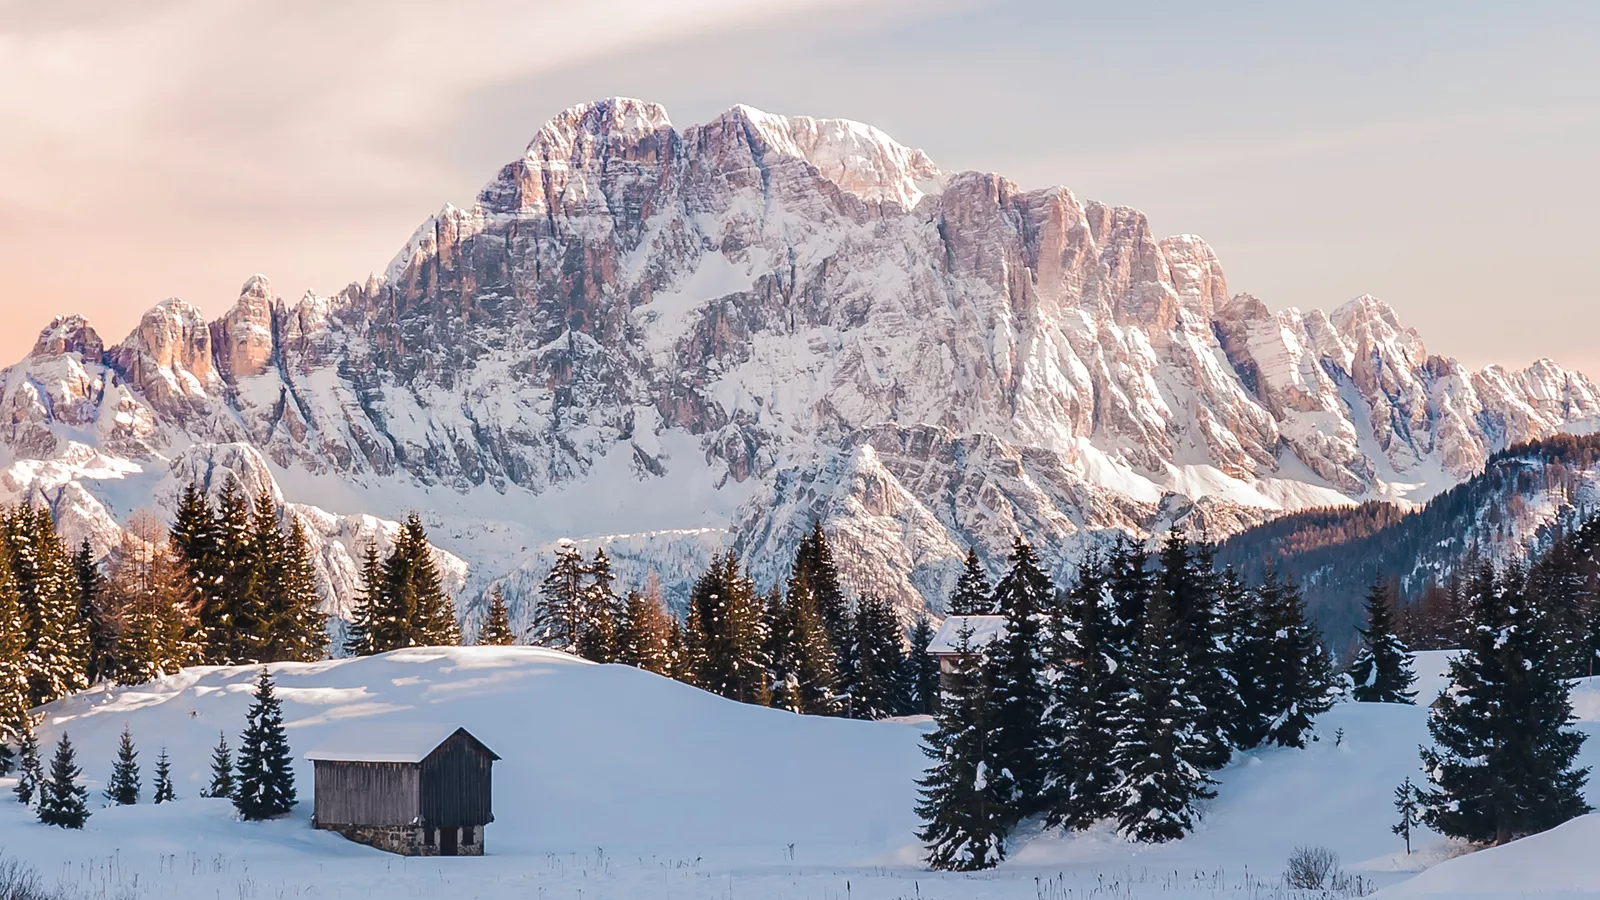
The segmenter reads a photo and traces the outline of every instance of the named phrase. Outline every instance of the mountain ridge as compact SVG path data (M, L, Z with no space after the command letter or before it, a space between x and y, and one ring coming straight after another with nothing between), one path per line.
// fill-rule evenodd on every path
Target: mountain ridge
M132 486L186 468L237 470L333 517L425 509L439 544L473 566L461 579L469 595L499 580L525 599L553 540L623 534L623 576L674 573L668 592L722 543L738 551L763 583L776 582L802 532L818 517L836 538L849 584L890 594L907 610L940 603L968 544L997 560L1016 531L1030 536L1062 575L1080 553L1122 531L1146 537L1175 523L1220 537L1287 510L1367 499L1422 500L1477 472L1495 450L1564 430L1591 431L1600 420L1600 393L1586 377L1551 363L1473 371L1429 351L1387 304L1365 295L1332 311L1272 310L1249 294L1230 294L1218 256L1199 236L1155 237L1143 212L1079 199L1064 187L1025 191L994 173L942 173L928 157L859 122L777 116L742 106L680 132L659 105L619 98L576 106L551 119L465 210L448 205L421 225L381 275L290 304L253 275L232 308L212 321L181 299L158 303L123 342L108 347L82 317L58 317L3 381L4 496L50 503L71 535L109 549L116 521L153 488ZM354 579L331 558L327 584ZM350 597L331 588L330 608L340 611ZM39 461L64 461L47 479Z

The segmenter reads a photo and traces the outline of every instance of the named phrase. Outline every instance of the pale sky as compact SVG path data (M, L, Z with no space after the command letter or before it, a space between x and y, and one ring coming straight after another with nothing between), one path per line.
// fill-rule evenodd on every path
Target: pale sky
M1160 234L1199 233L1218 250L1232 290L1253 292L1272 306L1331 307L1364 292L1387 299L1434 350L1469 362L1521 365L1545 355L1600 377L1600 172L1600 2L1105 3L860 0L585 0L581 2L357 0L0 0L0 361L20 358L52 315L80 311L113 343L156 301L179 295L219 315L252 272L266 273L281 294L330 293L383 267L419 223L447 201L462 205L560 109L618 94L662 102L681 128L742 102L774 112L861 119L926 152L943 168L998 171L1027 188L1064 183L1082 197L1142 208Z

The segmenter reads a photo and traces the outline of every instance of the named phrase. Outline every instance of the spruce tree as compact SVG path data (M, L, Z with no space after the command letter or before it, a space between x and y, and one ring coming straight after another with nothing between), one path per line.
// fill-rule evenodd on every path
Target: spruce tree
M120 738L117 756L111 776L104 791L104 797L110 803L116 805L137 805L141 788L141 780L136 751L129 728L125 726Z
M1400 817L1399 821L1390 828L1393 833L1404 838L1407 856L1411 854L1411 841L1413 829L1422 822L1417 789L1407 775L1401 786L1396 788L1394 806Z
M618 638L618 662L661 675L671 675L673 671L673 634L675 621L657 594L635 590L628 593L625 603Z
M580 617L576 647L578 655L596 662L612 662L615 657L616 632L621 603L614 590L614 577L609 558L602 547L596 549L593 559L585 567L588 579L582 590L580 605Z
M1076 584L1051 615L1046 654L1050 672L1050 691L1043 726L1048 747L1046 758L1045 811L1047 824L1080 830L1115 813L1112 791L1117 781L1112 759L1116 744L1115 720L1123 679L1117 677L1119 666L1112 643L1116 611L1105 563L1092 552L1079 563Z
M328 653L327 617L322 611L323 598L316 584L315 564L308 537L299 515L291 513L288 533L281 541L269 544L281 557L267 568L271 576L265 613L269 623L269 634L263 653L265 660L308 662L320 660Z
M964 871L991 868L1004 858L1009 815L1007 807L993 798L991 780L994 769L990 743L990 721L994 708L981 661L981 651L973 645L970 625L959 630L948 688L943 692L934 730L927 734L923 751L933 764L918 782L920 799L916 811L924 823L917 836L927 850L929 863L934 869Z
M199 661L200 649L196 642L190 588L157 522L150 515L136 514L124 530L122 543L113 566L107 596L120 621L112 663L106 674L123 684L140 684L178 671L181 667Z
M275 694L274 685L267 670L263 669L258 680L253 702L247 713L247 724L241 739L238 761L237 779L233 796L235 808L244 820L263 820L284 815L291 811L296 801L291 755L282 718L281 703Z
M384 624L377 621L384 608L382 567L380 555L375 540L368 542L363 551L360 569L361 591L353 607L351 620L347 628L343 648L348 656L365 656L377 653L374 628L382 628Z
M1524 573L1514 568L1499 576L1485 563L1473 578L1468 609L1473 628L1466 649L1450 661L1451 689L1442 694L1430 714L1428 726L1435 745L1422 751L1423 768L1433 787L1419 791L1425 823L1443 835L1477 842L1499 844L1548 829L1590 810L1581 794L1589 769L1572 767L1586 736L1568 727L1573 718L1568 685L1551 668L1553 648L1543 617L1525 595Z
M420 516L413 511L402 525L389 558L384 563L382 576L385 607L381 619L388 627L378 635L390 635L389 640L377 640L377 652L414 646L456 646L460 644L460 635L452 601L446 593Z
M20 595L7 560L8 552L4 541L0 539L0 747L20 742L29 729L27 713L30 707L29 660L26 621Z
M1314 718L1332 706L1332 668L1315 627L1306 620L1302 594L1297 587L1281 579L1274 570L1268 569L1260 591L1259 607L1269 635L1262 667L1269 703L1265 710L1268 725L1265 741L1280 746L1303 748Z
M16 765L16 752L8 743L0 742L0 777L9 776Z
M59 540L49 509L20 505L11 509L0 523L11 552L8 559L19 596L27 636L26 661L30 684L29 707L37 706L87 687L88 639L86 624L81 620L75 580L70 554Z
M508 646L514 644L515 637L510 624L509 615L501 588L497 585L491 589L489 608L482 623L475 643L484 646Z
M773 601L769 606L769 637L768 654L773 673L773 705L799 713L818 715L833 715L841 711L838 698L841 686L841 673L837 672L834 645L824 625L808 583L803 580L795 583L788 598L779 597L775 587Z
M851 670L847 675L849 715L859 719L880 719L901 714L908 704L906 685L904 681L905 657L904 639L892 603L874 594L865 594L858 599L851 631Z
M911 686L911 707L913 714L932 715L938 713L940 694L940 669L938 659L928 652L936 631L927 615L922 613L916 620L910 633L910 649L907 659L908 673L906 679Z
M207 633L222 605L218 528L214 512L204 492L198 484L189 482L181 495L169 536L185 578L200 610L199 623L203 636ZM209 639L206 643L207 661L211 661Z
M86 802L88 790L76 781L82 772L75 763L75 753L67 735L64 731L51 762L49 777L41 783L38 816L40 823L68 829L81 829L90 815Z
M205 660L213 664L234 664L256 659L256 641L263 628L258 567L252 545L253 533L251 504L238 480L229 474L218 499L212 534L214 556L212 560L211 589L201 606L199 619Z
M1366 600L1367 628L1357 630L1364 645L1350 664L1349 673L1354 686L1353 697L1357 702L1413 703L1417 692L1408 689L1417 678L1412 671L1410 653L1397 634L1390 595L1384 583L1378 580L1369 590Z
M159 804L176 800L171 778L170 762L167 750L163 745L158 756L155 772L153 803Z
M43 773L37 737L31 726L31 722L25 721L20 742L18 765L18 776L14 789L18 802L24 806L30 805L43 789Z
M993 691L992 746L996 768L993 774L994 793L1007 808L1008 827L1044 808L1045 761L1048 750L1042 723L1048 699L1044 681L1043 624L1054 602L1054 587L1039 566L1033 550L1021 536L1015 537L1008 571L995 588L996 605L1005 619L1005 633L986 647Z
M77 599L79 620L84 623L88 640L86 677L91 685L109 677L108 668L115 650L116 638L115 627L103 604L106 583L88 540L83 539L71 557L75 595Z
M987 615L993 613L992 588L974 547L969 546L962 570L953 593L947 603L947 614L953 616Z
M767 682L768 663L765 657L766 640L764 611L751 583L731 552L714 557L707 571L696 582L690 595L690 614L685 637L694 684L704 689L741 702L767 706L770 702L770 688Z
M1198 730L1205 711L1187 683L1179 627L1164 594L1158 594L1147 608L1140 653L1132 660L1129 691L1120 698L1114 723L1118 739L1111 758L1122 779L1113 792L1119 831L1131 839L1143 842L1161 842L1178 839L1191 832L1198 817L1197 803L1214 796L1212 782L1202 765L1210 748Z
M1230 724L1237 719L1237 698L1226 669L1226 649L1219 621L1217 581L1208 546L1193 546L1175 525L1162 545L1156 589L1163 596L1174 617L1175 633L1188 677L1189 688L1202 708L1194 736L1204 749L1197 763L1204 771L1224 767L1231 755Z
M211 764L211 781L202 796L213 798L232 798L235 788L234 769L231 752L224 733L219 732L219 743L214 749Z
M850 610L848 600L840 581L838 570L828 539L819 521L814 521L811 530L802 540L797 550L786 592L791 597L800 591L808 592L824 628L834 648L834 669L844 672L849 651Z
M1222 625L1227 637L1224 663L1237 696L1232 719L1228 724L1228 739L1234 747L1243 750L1254 748L1265 740L1277 710L1276 703L1277 691L1268 669L1276 634L1272 620L1258 602L1258 593L1249 589L1236 571L1230 566L1219 575L1218 589L1222 610Z
M554 564L542 582L529 636L529 643L577 654L583 627L585 580L587 567L579 550L571 541L563 540L558 546Z

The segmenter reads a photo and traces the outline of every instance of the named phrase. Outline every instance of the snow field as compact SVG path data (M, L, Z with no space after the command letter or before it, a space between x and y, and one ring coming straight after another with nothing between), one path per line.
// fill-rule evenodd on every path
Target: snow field
M138 688L97 688L51 705L40 738L48 746L69 730L91 789L94 814L83 833L39 826L0 779L0 850L81 895L128 900L421 897L542 898L794 898L998 900L1085 897L1277 897L1284 860L1297 845L1327 846L1339 854L1346 871L1397 896L1498 896L1548 853L1572 854L1600 824L1591 816L1550 833L1413 874L1461 851L1424 831L1409 858L1390 831L1392 789L1408 774L1418 781L1416 746L1426 740L1426 708L1342 703L1318 722L1319 739L1304 751L1273 749L1244 754L1218 775L1220 792L1194 836L1169 845L1132 845L1104 829L1073 835L1020 836L1012 857L997 870L967 875L928 872L920 862L913 781L927 764L919 749L923 721L859 722L807 717L737 704L632 668L589 664L552 651L515 647L405 650L364 659L273 666L296 756L366 725L435 724L466 727L504 757L495 770L496 822L486 830L487 858L413 859L392 856L310 828L310 763L296 763L301 805L291 818L267 823L238 823L228 802L199 798L219 729L236 745L256 669L202 666ZM98 808L122 725L126 723L139 746L146 802L135 807ZM1549 879L1524 884L1600 893L1600 868L1581 853L1544 869ZM148 805L153 761L164 743L172 756L178 803ZM1600 731L1600 684L1584 682L1573 696L1587 731ZM1436 692L1444 654L1420 654L1424 693ZM1600 741L1592 741L1581 762L1600 762Z

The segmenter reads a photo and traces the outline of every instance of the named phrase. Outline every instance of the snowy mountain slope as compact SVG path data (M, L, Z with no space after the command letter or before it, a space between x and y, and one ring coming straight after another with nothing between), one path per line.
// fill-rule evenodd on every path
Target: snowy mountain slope
M495 770L495 822L486 831L487 858L402 860L309 828L309 763L298 763L301 806L289 819L253 825L233 821L228 802L196 798L217 733L241 728L254 670L200 667L138 688L98 688L50 705L42 736L48 742L68 730L94 789L107 777L121 728L129 726L148 768L163 743L173 758L179 802L171 806L96 809L83 833L41 827L0 790L0 849L73 886L109 896L191 898L241 895L420 896L443 890L474 897L805 897L993 899L1079 896L1224 898L1269 896L1285 858L1297 843L1331 847L1348 870L1382 887L1459 851L1425 834L1409 859L1388 829L1392 786L1417 770L1416 745L1425 739L1425 709L1371 704L1340 704L1318 724L1319 740L1306 751L1276 749L1247 754L1220 774L1219 793L1194 836L1169 845L1131 845L1103 831L1026 839L1000 869L971 876L930 873L917 862L914 779L924 766L918 724L824 719L741 705L623 666L596 666L548 651L521 647L407 650L359 660L275 665L292 746L298 753L380 723L425 722L466 726L504 757ZM1600 730L1585 696L1600 689L1585 683L1577 702L1584 731ZM1590 746L1581 762L1600 759L1600 746Z
M551 540L637 534L630 577L702 561L715 543L734 545L770 580L814 516L838 535L847 580L913 606L939 601L968 543L995 559L1021 529L1060 567L1116 531L1148 536L1175 522L1225 535L1282 511L1370 497L1423 499L1476 472L1497 448L1564 429L1589 430L1600 418L1600 394L1588 379L1544 361L1522 371L1470 370L1429 352L1384 303L1364 296L1331 312L1270 311L1256 298L1230 295L1217 255L1197 236L1157 237L1140 211L1080 200L1064 188L1024 190L996 174L941 172L929 158L858 122L770 115L741 105L705 124L676 129L657 104L618 98L574 107L542 126L522 157L501 168L469 209L447 207L421 226L384 272L331 296L284 301L260 275L248 279L234 308L212 323L180 299L161 302L115 347L75 316L52 322L31 355L4 373L0 445L13 464L96 453L108 462L56 488L56 509L108 543L111 523L79 499L113 497L121 483L104 468L155 470L212 444L255 446L290 499L340 515L427 510L444 548L471 563L469 594L508 573L538 569Z

